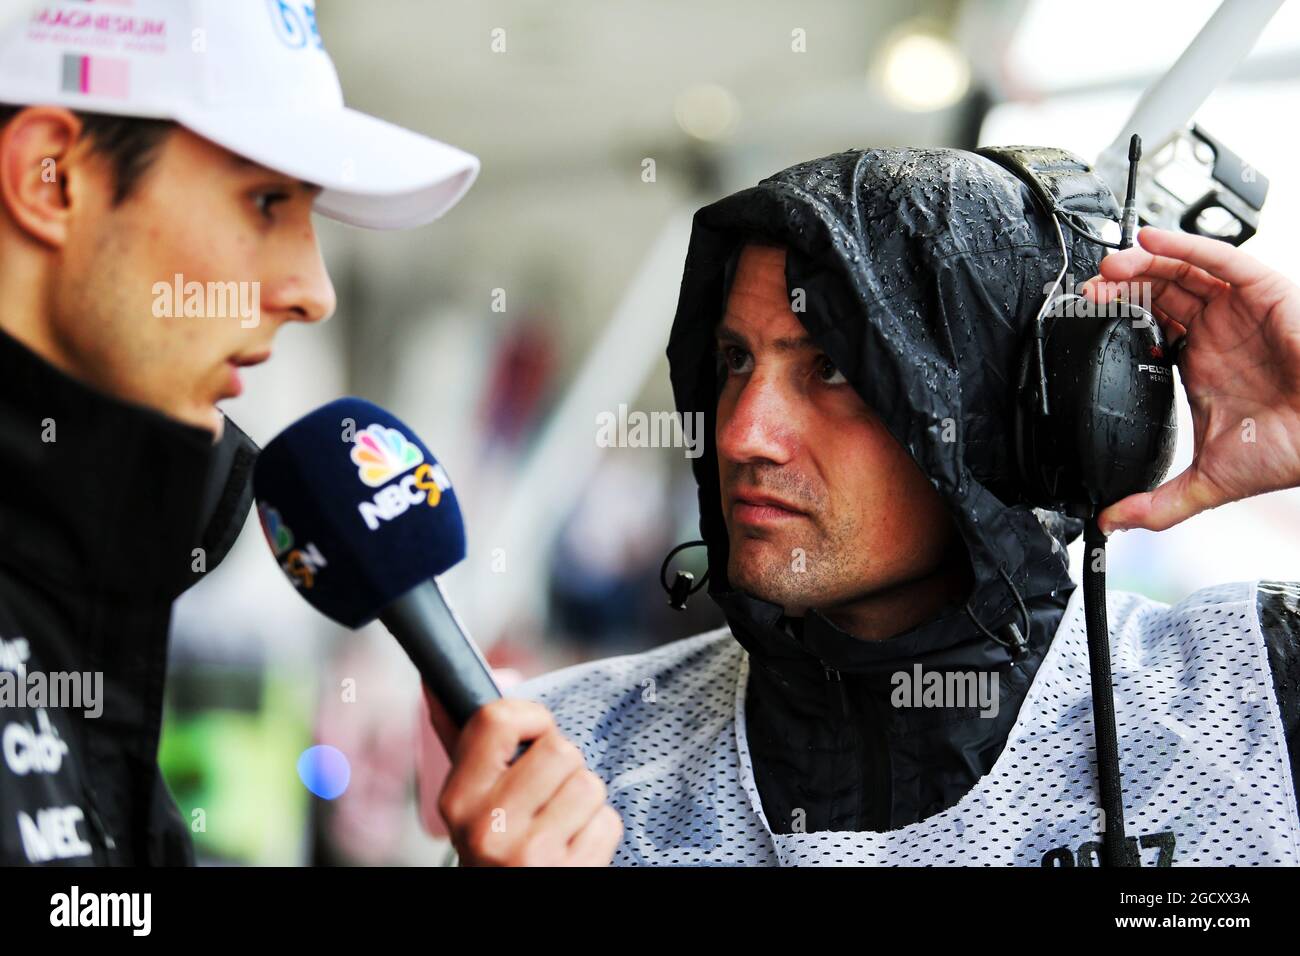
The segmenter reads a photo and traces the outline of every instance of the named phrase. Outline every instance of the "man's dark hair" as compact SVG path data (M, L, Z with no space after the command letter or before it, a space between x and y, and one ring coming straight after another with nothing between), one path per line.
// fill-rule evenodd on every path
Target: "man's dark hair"
M83 124L82 138L89 141L92 151L104 157L111 165L115 184L113 204L118 205L128 197L155 157L156 151L177 125L172 121L74 111ZM0 130L26 107L0 104Z

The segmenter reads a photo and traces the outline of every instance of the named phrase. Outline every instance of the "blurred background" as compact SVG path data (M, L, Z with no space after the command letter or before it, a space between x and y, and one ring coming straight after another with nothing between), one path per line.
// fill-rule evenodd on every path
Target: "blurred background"
M843 149L879 145L956 146L1026 143L1062 146L1091 159L1116 136L1145 86L1166 70L1218 5L1212 0L1096 1L1085 6L1040 0L626 2L582 0L566 3L319 0L318 21L351 105L465 148L482 158L482 175L467 197L439 223L413 231L376 234L319 219L320 236L340 300L337 315L323 327L286 327L272 369L249 376L246 394L225 409L260 444L316 405L349 393L391 408L423 437L454 478L469 533L469 557L444 580L451 600L506 681L608 654L630 653L723 624L707 598L678 613L665 606L659 566L671 546L698 537L695 487L683 448L600 448L598 415L672 410L664 353L693 210L790 164ZM445 862L449 844L421 827L414 787L421 715L417 674L381 625L348 633L311 611L279 573L253 519L229 559L177 605L161 764L206 862L220 864L416 864ZM1252 53L1195 118L1272 180L1269 199L1250 253L1300 277L1300 244L1284 225L1300 213L1296 104L1300 102L1300 8L1285 3ZM1172 602L1206 584L1263 577L1300 578L1300 490L1211 511L1167 533L1128 532L1109 553L1110 586ZM1175 473L1190 461L1190 423L1184 403ZM302 774L306 750L325 746L324 773ZM676 566L702 571L702 553L691 551Z

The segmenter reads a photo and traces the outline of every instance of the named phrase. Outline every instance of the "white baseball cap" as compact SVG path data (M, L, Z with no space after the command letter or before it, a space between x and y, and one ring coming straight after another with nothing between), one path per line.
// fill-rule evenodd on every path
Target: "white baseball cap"
M60 0L25 4L0 22L0 103L15 105L58 105L85 111L173 120L197 134L255 163L323 188L315 207L321 214L355 225L373 228L403 228L429 223L453 207L476 180L479 159L464 151L346 107L337 74L316 29L314 0Z

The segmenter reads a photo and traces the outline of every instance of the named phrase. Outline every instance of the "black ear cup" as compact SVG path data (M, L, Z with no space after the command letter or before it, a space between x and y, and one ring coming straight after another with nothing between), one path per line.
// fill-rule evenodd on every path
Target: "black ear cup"
M1041 415L1034 337L1030 333L1021 354L1014 439L1024 499L1033 505L1082 517L1131 494L1151 490L1163 479L1173 458L1177 433L1172 357L1157 322L1144 308L1121 302L1098 306L1078 296L1060 297L1045 318L1044 360L1049 414Z

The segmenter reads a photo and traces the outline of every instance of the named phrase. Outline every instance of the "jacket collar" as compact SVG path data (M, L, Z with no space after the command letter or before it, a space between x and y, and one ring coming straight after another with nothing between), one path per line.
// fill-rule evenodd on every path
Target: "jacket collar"
M723 612L733 634L754 661L788 691L822 686L830 670L867 679L861 686L887 689L891 675L920 663L923 669L978 671L1002 670L1014 660L1007 647L986 637L964 608L949 605L929 619L884 640L864 640L842 629L814 609L798 620L786 617L780 606L728 586L709 593ZM1054 554L1042 553L1024 565L1025 583L1020 590L1031 615L1029 642L1032 648L1046 647L1056 629L1043 627L1043 612L1058 615L1075 586L1068 578L1062 583L1056 571L1057 560ZM1010 608L997 615L980 617L980 623L992 632L1011 622L1024 629L1018 608Z
M57 592L124 600L169 602L222 560L237 536L251 504L251 469L258 447L228 419L221 441L214 445L209 431L177 422L151 410L111 398L67 376L8 335L0 332L0 551L0 565L18 577L37 578Z

